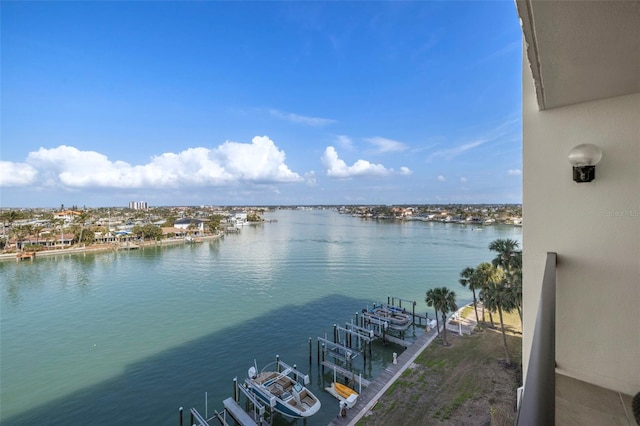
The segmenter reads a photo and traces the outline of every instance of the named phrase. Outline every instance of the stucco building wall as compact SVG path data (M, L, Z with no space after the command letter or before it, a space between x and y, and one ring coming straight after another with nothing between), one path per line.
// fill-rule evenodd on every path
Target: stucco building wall
M546 252L558 253L557 279L556 348L557 372L608 388L633 395L640 389L640 93L578 104L539 112L529 65L523 65L523 281L524 288L523 307L524 321L523 346L525 375L532 338ZM580 143L594 143L603 150L603 158L596 168L596 179L590 183L577 183L572 181L572 169L567 159L569 150Z

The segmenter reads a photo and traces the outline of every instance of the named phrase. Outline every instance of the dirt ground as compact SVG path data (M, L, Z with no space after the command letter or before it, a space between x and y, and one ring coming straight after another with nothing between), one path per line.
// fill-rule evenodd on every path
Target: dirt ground
M478 329L471 335L458 336L452 333L446 333L450 346L441 346L441 340L437 339L430 345L389 389L358 425L373 425L513 425L515 416L516 392L521 383L521 337L519 316L511 313L504 321L509 324L507 340L512 366L506 366L503 342L498 322L495 330L488 327Z

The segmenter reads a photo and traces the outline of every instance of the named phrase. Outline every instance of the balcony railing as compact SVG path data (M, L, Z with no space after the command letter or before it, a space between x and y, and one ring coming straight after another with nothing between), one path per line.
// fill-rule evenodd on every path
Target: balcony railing
M555 425L555 322L556 300L556 269L557 253L547 253L546 263L537 313L533 338L524 389L520 403L516 422L517 426Z

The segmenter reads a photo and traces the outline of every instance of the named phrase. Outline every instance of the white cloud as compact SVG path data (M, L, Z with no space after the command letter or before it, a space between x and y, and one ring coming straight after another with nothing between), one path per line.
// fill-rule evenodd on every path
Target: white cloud
M0 187L24 186L32 184L36 179L38 173L37 170L28 164L24 163L16 163L5 161L0 161Z
M510 176L520 176L522 173L521 169L511 169L507 171L507 174Z
M428 156L426 161L429 162L436 158L441 157L450 160L463 153L467 151L477 147L491 140L492 139L480 139L475 141L464 144L453 148L441 150L435 152Z
M450 160L468 151L476 148L488 142L494 141L509 135L517 135L520 131L519 122L520 122L518 118L510 118L499 124L493 128L487 130L483 135L476 138L470 142L451 148L438 150L429 155L426 159L427 163L437 158L443 158L446 160Z
M465 183L469 180L465 177L461 177L460 179L461 183Z
M325 151L321 159L327 171L327 176L337 178L348 178L356 176L385 176L393 173L393 169L386 169L383 165L371 163L365 160L357 160L353 165L349 166L342 160L338 156L337 152L333 146L328 146Z
M411 175L413 173L408 167L402 166L400 169L400 174L405 175Z
M351 139L347 136L343 135L338 135L336 138L336 142L340 147L341 148L349 151L353 151L354 149L353 143Z
M307 173L304 176L306 184L309 186L314 186L317 184L317 180L315 175L315 171L311 171Z
M103 154L93 151L82 151L74 147L64 145L50 149L42 148L28 155L26 165L30 168L25 177L23 185L34 184L37 173L37 183L47 186L58 186L71 188L177 188L199 186L216 186L241 182L264 183L298 182L305 181L302 177L289 169L285 162L285 154L266 136L255 136L250 144L228 141L213 149L200 147L190 148L178 153L166 153L153 157L147 165L132 165L123 161L113 161ZM2 166L0 182L4 187L14 182L5 176L24 166L17 163L8 163Z
M444 177L446 176L441 175L437 176L437 180L440 182L445 182L446 178Z
M365 141L369 142L377 147L376 152L379 153L403 151L407 149L407 145L401 142L385 138L380 137L366 138Z
M336 122L336 120L324 118L304 116L292 113L282 112L278 110L272 109L268 111L272 116L289 121L294 123L298 123L305 124L310 126L319 127L334 123Z

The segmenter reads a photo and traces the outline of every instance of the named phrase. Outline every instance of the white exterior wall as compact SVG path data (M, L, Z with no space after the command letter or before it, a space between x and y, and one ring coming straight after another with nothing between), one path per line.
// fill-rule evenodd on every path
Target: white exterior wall
M634 396L640 389L640 93L543 111L539 112L529 66L523 66L523 239L524 317L523 350L525 375L533 333L546 252L558 253L557 279L556 348L557 372ZM603 158L596 168L596 179L590 183L577 183L572 181L572 169L567 159L569 150L580 143L594 143L603 149Z

